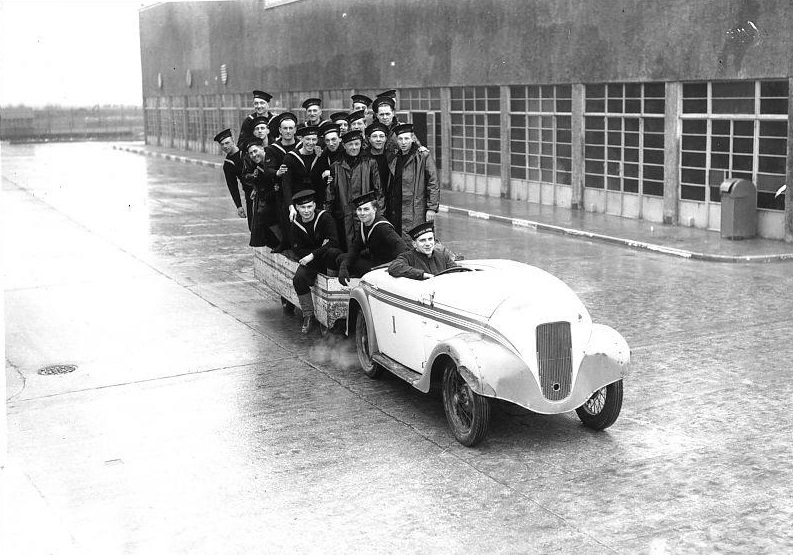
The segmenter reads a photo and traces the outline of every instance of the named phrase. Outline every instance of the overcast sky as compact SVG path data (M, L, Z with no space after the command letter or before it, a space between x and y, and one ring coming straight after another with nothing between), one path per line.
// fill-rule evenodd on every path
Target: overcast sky
M138 11L140 7L157 3L153 0L59 0L0 0L0 105L21 104L36 106L51 104L90 106L97 104L141 104L141 77L138 24Z

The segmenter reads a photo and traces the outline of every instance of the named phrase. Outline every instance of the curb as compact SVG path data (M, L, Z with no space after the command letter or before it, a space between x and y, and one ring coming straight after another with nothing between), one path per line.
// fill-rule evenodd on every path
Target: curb
M492 221L517 227L521 227L536 231L554 233L584 239L608 243L663 254L694 260L727 263L760 263L779 262L793 260L793 253L788 253L765 255L721 255L690 251L647 242L639 241L590 232L574 228L568 228L526 219L515 218L441 204L438 211L456 214L478 219ZM113 145L112 149L153 157L216 168L222 168L222 163L209 161L173 154L150 151L144 148Z
M552 233L624 246L694 260L728 263L763 263L793 260L793 253L789 253L766 255L722 255L684 250L657 244L627 239L570 228L525 219L515 218L444 205L439 206L440 211L464 215L474 218L493 221L518 227L524 227L532 230Z

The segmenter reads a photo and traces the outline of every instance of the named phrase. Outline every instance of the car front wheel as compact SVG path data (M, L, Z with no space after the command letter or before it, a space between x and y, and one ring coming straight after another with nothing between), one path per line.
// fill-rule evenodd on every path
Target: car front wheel
M360 312L356 319L355 332L356 349L361 367L366 375L375 380L381 376L383 369L381 366L372 360L369 343L367 326L364 314Z
M602 430L607 428L613 424L617 419L621 410L623 395L623 386L622 379L598 390L580 407L576 409L576 413L584 425L595 430Z
M490 405L488 399L475 393L462 377L454 364L450 362L445 369L443 377L443 397L444 407L448 423L456 439L462 444L468 446L474 446L485 437L489 423L490 411Z

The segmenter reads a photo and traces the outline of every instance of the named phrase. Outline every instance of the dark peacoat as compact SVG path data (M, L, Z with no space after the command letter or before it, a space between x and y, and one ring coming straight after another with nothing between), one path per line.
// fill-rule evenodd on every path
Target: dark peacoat
M332 180L327 189L327 202L334 218L344 221L344 238L340 237L339 241L347 248L351 247L357 229L355 207L351 200L365 193L375 191L377 195L377 209L381 213L384 205L382 191L377 163L368 156L359 154L358 161L351 166L347 156L332 164L330 169Z
M399 232L404 233L417 225L426 221L426 210L432 210L437 212L439 207L440 189L436 166L432 155L427 151L419 151L415 143L405 158L400 184L395 182L395 174L398 156L389 160L389 181L387 193L388 198L392 198L393 187L401 187L401 217L397 223L395 213L400 208L395 206L390 206L385 218L394 223Z

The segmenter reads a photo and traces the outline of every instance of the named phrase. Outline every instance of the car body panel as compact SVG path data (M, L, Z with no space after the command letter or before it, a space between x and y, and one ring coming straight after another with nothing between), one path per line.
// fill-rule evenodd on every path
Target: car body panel
M429 392L432 369L447 356L454 361L469 386L480 395L505 400L539 413L551 414L570 411L582 405L597 390L625 377L629 368L630 350L623 337L612 328L592 323L590 315L576 294L559 279L538 268L507 260L475 260L460 263L472 271L455 272L422 281L391 277L384 269L367 273L352 292L351 302L357 302L366 316L372 350L422 376L409 382L420 391ZM542 368L538 359L547 345L538 345L539 328L553 325L564 331L565 343L560 348L562 363L554 359ZM559 379L547 369L563 363L567 369L562 379L570 382L560 394L548 393L548 380Z

